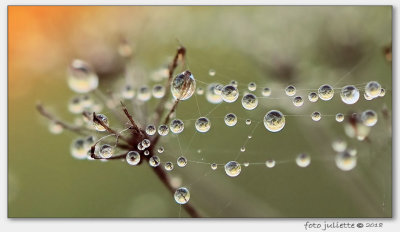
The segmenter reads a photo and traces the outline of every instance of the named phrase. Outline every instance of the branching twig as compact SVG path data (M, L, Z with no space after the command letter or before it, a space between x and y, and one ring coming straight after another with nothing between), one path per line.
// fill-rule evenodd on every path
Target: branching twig
M98 118L95 112L93 112L93 122L98 123L103 127L110 133L115 135L126 142L129 143L129 140L122 136L116 131L112 129L108 126L101 120Z
M93 112L93 119L88 112L84 112L83 115L94 122L99 124L107 131L111 134L117 136L117 141L116 146L117 146L128 151L118 155L107 158L98 157L95 153L96 146L100 140L90 147L90 157L97 160L115 160L126 159L128 152L132 150L136 150L136 145L146 138L149 139L148 135L135 122L132 116L128 111L125 105L121 101L122 108L125 115L129 120L132 125L128 128L133 130L130 138L125 138L118 132L114 130L107 125ZM183 46L179 47L173 60L169 67L169 76L165 87L167 91L163 98L160 101L155 110L156 119L155 121L158 126L165 110L165 105L170 93L169 89L171 84L174 72L180 59L184 62L184 58L186 53L186 49ZM39 104L37 108L40 113L47 118L59 124L65 128L82 135L86 135L82 130L82 128L73 127L57 119L49 113ZM160 180L167 188L172 195L176 192L167 174L160 166L152 168L153 170ZM157 135L153 140L149 148L147 149L149 152L148 156L143 155L144 151L138 151L143 159L148 163L151 157L154 156L154 151L160 137ZM191 217L200 217L200 216L196 209L189 203L182 205L182 206ZM177 106L180 100L177 99L164 120L164 124L168 123L172 114L176 111ZM118 144L118 139L124 140L127 144ZM117 113L113 110L112 110L115 114Z

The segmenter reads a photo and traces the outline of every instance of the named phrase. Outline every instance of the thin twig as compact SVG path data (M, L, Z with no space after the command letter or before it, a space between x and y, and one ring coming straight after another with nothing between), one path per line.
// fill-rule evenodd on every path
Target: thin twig
M94 111L93 114L93 122L98 123L103 127L110 133L115 135L126 142L129 143L129 140L122 136L116 131L112 129L101 120L98 117Z
M182 46L180 46L177 51L172 62L169 66L169 75L165 88L167 90L164 96L160 101L155 110L156 119L155 120L155 124L158 125L165 109L165 104L169 96L170 91L169 91L173 76L173 74L178 64L178 60L181 59L183 62L186 54L186 49Z
M75 133L86 136L88 134L84 132L84 128L80 127L75 127L68 124L58 119L53 115L48 112L39 102L36 106L36 108L40 114L48 119L61 126L65 129L69 130Z
M133 119L133 118L129 112L128 111L126 107L121 100L120 104L121 103L123 110L125 114L129 120L132 126L132 130L133 129L138 133L141 135L143 135L143 133L137 125Z

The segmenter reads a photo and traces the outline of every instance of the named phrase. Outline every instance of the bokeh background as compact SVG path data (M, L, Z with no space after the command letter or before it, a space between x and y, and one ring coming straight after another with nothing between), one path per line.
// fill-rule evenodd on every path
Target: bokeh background
M176 116L185 121L185 130L179 137L184 156L193 161L224 163L235 158L247 137L268 110L277 109L288 115L309 115L318 109L323 115L346 114L371 109L378 113L378 123L372 129L366 142L346 137L343 127L330 116L323 117L320 122L313 122L309 116L287 117L285 129L278 133L269 133L261 123L255 130L238 162L262 163L271 158L283 163L270 170L263 165L242 166L242 173L236 178L227 177L221 166L212 172L209 165L191 162L184 168L176 168L169 174L182 186L189 186L193 206L205 217L392 217L392 134L391 130L392 88L391 58L389 53L392 40L392 8L388 6L339 7L203 6L187 7L167 6L8 6L8 217L184 217L188 216L175 202L170 194L147 165L132 167L120 161L99 162L76 160L70 154L70 143L77 136L67 131L57 136L48 132L48 122L36 112L35 105L40 101L54 114L70 122L76 117L67 111L68 102L75 94L67 87L66 68L74 57L83 59L93 64L100 78L100 88L104 91L119 91L125 63L117 51L122 37L133 49L134 82L138 84L156 84L151 74L167 66L180 42L187 48L187 65L198 80L198 86L207 87L204 83L217 82L226 84L231 80L237 80L242 94L250 80L257 83L257 96L262 87L270 87L276 100L260 99L260 105L254 111L244 111L239 101L214 108L202 95L180 104ZM378 81L386 90L386 97L367 101L362 98L354 105L343 105L338 94L329 102L306 103L300 108L294 107L289 97L284 97L284 87L292 83L299 89L298 94L307 100L308 89L316 89L325 83L340 87L346 84L361 84L372 80ZM331 142L341 138L358 151L358 166L351 171L343 172L335 166ZM160 157L162 161L175 161L181 152L176 137L171 135L160 141L166 150ZM193 119L211 112L212 129L207 133L194 135ZM150 116L157 101L152 99L139 109L128 109L135 115L142 115L141 124ZM312 156L311 166L304 168L297 167L293 159L301 152L306 152ZM220 118L232 111L241 118L235 127L229 129ZM122 129L121 125L110 115L110 125ZM213 78L207 74L211 67L217 73ZM247 117L254 122L249 126L244 123Z

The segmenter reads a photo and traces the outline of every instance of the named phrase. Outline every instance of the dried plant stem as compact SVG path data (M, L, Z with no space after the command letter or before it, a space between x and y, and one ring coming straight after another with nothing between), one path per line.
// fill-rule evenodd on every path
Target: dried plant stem
M39 104L36 105L36 108L41 115L52 121L57 124L61 125L63 128L71 131L80 135L84 135L84 136L88 135L88 131L81 127L78 127L72 126L58 119L53 115L48 112L43 106L43 105L39 103Z
M119 134L120 133L112 129L101 120L98 118L95 112L93 112L93 121L100 124L103 127L110 133L115 135L119 138L123 140L129 144L129 140L124 137L123 136Z
M168 177L166 173L162 168L162 167L159 166L153 169L155 173L159 178L161 181L167 188L173 197L175 190L172 186ZM187 203L183 205L182 206L189 215L194 218L198 218L202 217L200 215L194 207L188 202L189 203Z
M178 49L171 64L170 65L168 70L169 74L167 82L165 86L166 92L164 96L160 101L155 110L155 114L156 118L155 120L155 124L158 125L164 112L165 108L165 104L169 96L170 91L169 91L173 76L173 74L178 64L178 60L181 59L183 62L186 54L186 49L182 46L178 48Z
M143 129L138 126L132 116L128 111L125 105L121 102L123 112L128 119L131 125L129 129L132 129L131 137L127 138L123 136L118 132L107 125L93 112L93 118L91 118L89 113L84 112L83 115L94 122L100 124L108 132L116 136L117 138L117 146L128 151L137 149L137 144L143 141L143 139L150 139ZM159 103L155 110L156 123L159 124L165 110L165 104L169 96L169 90L174 72L180 59L184 62L184 58L186 53L186 49L183 46L179 47L173 60L169 67L169 76L166 85L166 93ZM42 105L38 104L37 108L41 115L59 124L65 128L81 135L88 135L82 131L84 128L73 127L57 119L45 110ZM174 195L175 191L167 174L160 166L152 168L152 169L171 194ZM148 163L151 157L154 156L154 151L160 137L158 134L151 142L151 146L147 149L150 153L146 156L143 151L138 151L146 162ZM90 153L92 158L98 160L98 159L115 160L126 159L128 152L123 153L109 158L102 158L95 155L95 148L98 142L91 147ZM198 211L189 203L182 205L182 206L191 217L200 217ZM177 99L164 120L164 124L168 123L172 114L174 113L179 103L179 99ZM124 140L127 144L118 144L118 139ZM113 108L112 112L117 115ZM139 165L143 162L141 161L138 165ZM97 93L101 95L99 91Z

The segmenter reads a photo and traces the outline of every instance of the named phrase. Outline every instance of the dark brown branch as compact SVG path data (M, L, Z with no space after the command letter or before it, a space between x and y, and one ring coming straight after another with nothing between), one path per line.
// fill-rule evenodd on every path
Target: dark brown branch
M167 188L172 195L174 195L175 191L175 189L171 186L170 181L166 173L162 168L163 167L159 166L153 169L155 173L159 178L161 181ZM187 203L183 205L182 206L190 216L194 218L198 218L201 217L197 211L190 203Z
M101 120L98 118L95 112L93 112L93 122L99 123L102 127L103 127L110 133L115 135L123 140L128 143L129 143L129 140L119 134L120 133L112 129L108 126Z
M137 125L133 119L133 118L129 112L128 111L126 107L121 100L120 104L121 103L123 110L125 114L129 120L132 126L132 129L136 131L138 134L143 135L143 133Z
M186 49L182 46L180 47L179 47L175 56L172 62L169 66L169 74L167 82L165 86L166 92L164 96L160 101L155 110L156 119L155 120L155 124L158 125L165 109L165 104L169 96L169 89L172 81L173 75L174 72L178 64L178 60L181 59L183 62L186 54Z
M36 105L36 108L41 115L52 121L57 124L61 125L63 128L71 131L78 134L86 136L88 134L84 132L84 128L79 127L75 127L68 124L58 119L47 111L46 110L40 103Z

